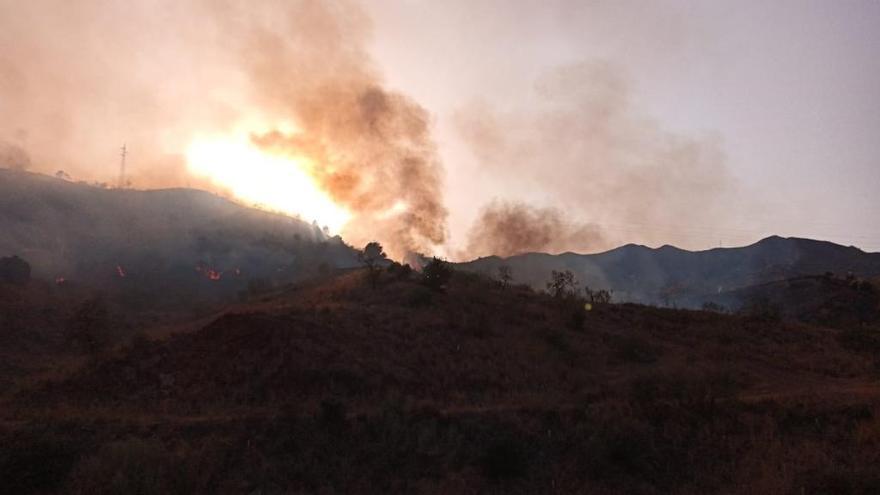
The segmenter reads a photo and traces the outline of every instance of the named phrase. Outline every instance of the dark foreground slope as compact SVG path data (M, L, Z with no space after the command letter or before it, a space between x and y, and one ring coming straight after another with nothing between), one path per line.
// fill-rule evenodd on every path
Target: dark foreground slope
M373 291L356 272L274 294L229 309L202 328L160 340L140 338L108 355L85 360L83 366L48 379L22 380L6 392L0 405L0 484L10 493L593 493L876 493L880 488L880 394L880 342L874 327L836 329L768 319L630 305L601 305L577 318L580 302L555 300L522 287L504 289L475 275L456 273L445 292L432 292L404 272L386 275ZM855 329L862 338L856 346L848 337Z
M488 257L461 264L462 269L494 275L500 265L510 266L514 280L542 289L552 270L571 270L580 284L594 288L614 290L618 300L683 307L699 307L705 302L722 298L735 303L730 293L747 287L802 276L821 275L827 272L844 275L850 272L860 277L880 277L880 253L866 253L854 247L847 247L828 242L796 238L783 238L774 236L741 248L721 248L693 252L667 246L655 249L631 244L603 253L585 255L570 253L555 255L532 253L506 258Z
M315 274L319 266L337 267L354 266L355 253L338 238L330 238L318 227L289 217L244 207L207 192L189 189L147 190L107 189L26 172L0 169L0 257L18 255L30 263L36 278L51 281L60 280L105 289L107 293L132 305L191 305L199 301L228 301L250 285L268 285L299 280Z

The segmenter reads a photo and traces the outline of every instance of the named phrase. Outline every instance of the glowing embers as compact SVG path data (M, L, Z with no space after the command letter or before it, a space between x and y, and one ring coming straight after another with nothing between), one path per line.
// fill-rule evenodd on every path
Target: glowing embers
M213 281L219 281L225 277L237 277L241 276L241 271L238 267L227 271L222 271L210 266L204 262L199 262L195 267L195 271L203 276L207 279Z
M203 262L199 262L195 267L195 271L201 274L206 278L213 281L218 281L222 278L223 274L221 271L216 270Z

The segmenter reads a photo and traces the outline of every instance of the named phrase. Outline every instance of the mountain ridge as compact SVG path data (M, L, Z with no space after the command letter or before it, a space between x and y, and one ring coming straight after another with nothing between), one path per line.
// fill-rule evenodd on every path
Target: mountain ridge
M583 254L569 252L557 254L539 253L524 253L506 258L486 257L458 264L463 269L493 275L501 265L509 265L516 281L540 289L554 271L570 270L580 283L591 287L614 290L621 301L696 307L712 299L714 295L754 285L798 276L822 274L826 272L849 273L868 278L880 275L880 253L869 253L852 246L844 246L827 241L773 235L746 246L690 251L669 245L656 248L635 244L627 244L601 253Z

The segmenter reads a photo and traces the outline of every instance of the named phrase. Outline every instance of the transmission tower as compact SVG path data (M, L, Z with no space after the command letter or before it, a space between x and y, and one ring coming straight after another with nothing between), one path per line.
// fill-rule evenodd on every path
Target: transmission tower
M127 149L125 143L121 148L121 152L120 171L118 188L126 188L125 178L126 166L126 161Z

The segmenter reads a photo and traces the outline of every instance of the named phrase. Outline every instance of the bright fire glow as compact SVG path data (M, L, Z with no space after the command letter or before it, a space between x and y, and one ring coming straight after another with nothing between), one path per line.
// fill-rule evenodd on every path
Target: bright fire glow
M257 204L276 211L298 216L305 221L316 221L321 226L326 226L334 233L338 233L350 218L350 213L332 201L307 172L300 159L270 154L258 148L245 136L239 137L211 138L200 138L193 141L186 151L187 164L190 171L230 190L234 196L241 200Z

